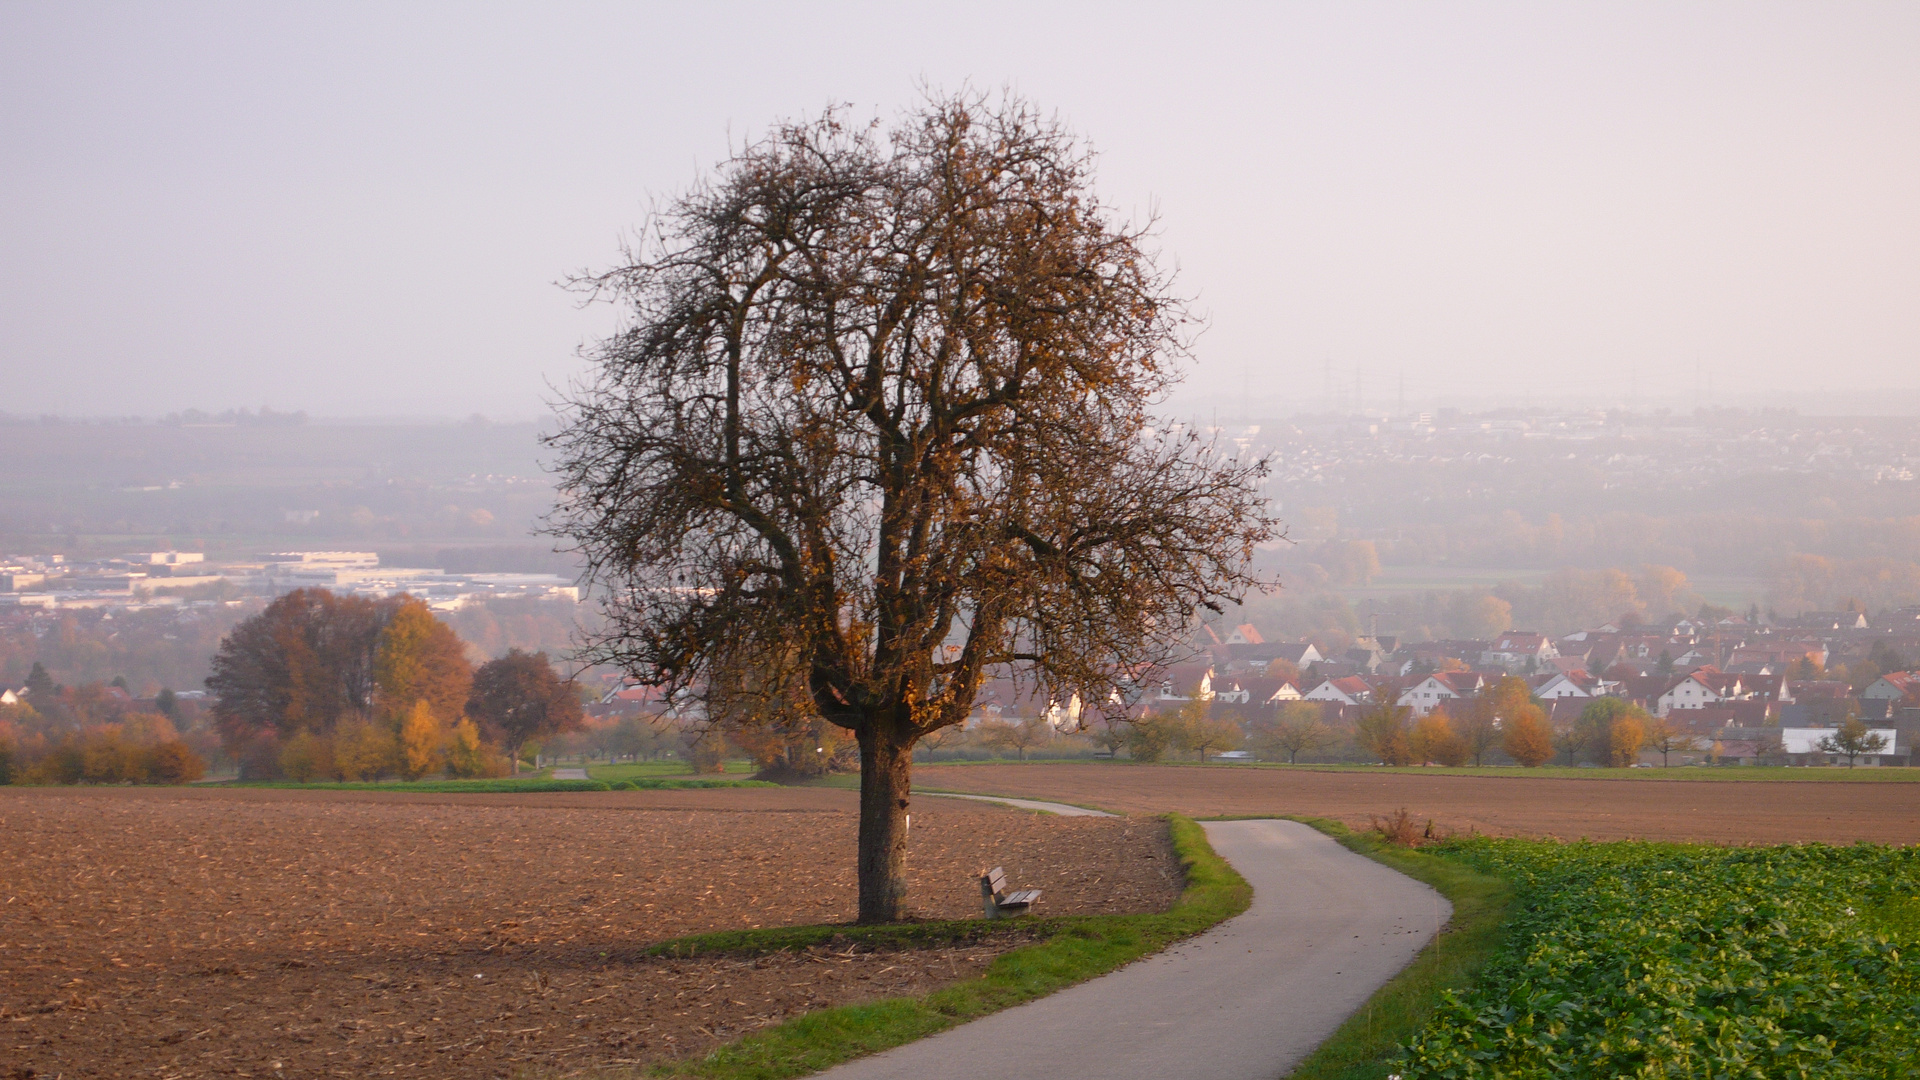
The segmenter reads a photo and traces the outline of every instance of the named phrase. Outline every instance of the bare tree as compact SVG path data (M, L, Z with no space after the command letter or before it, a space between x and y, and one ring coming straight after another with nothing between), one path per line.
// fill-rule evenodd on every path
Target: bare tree
M1220 753L1238 749L1246 739L1238 716L1230 713L1215 715L1209 701L1194 700L1186 703L1178 710L1173 744L1179 749L1197 754L1201 762L1206 762L1209 752Z
M1250 555L1277 532L1258 486L1266 465L1218 453L1211 442L1147 414L1185 352L1184 310L1135 227L1117 225L1091 191L1091 158L1080 144L1021 100L933 99L889 130L849 126L839 114L779 127L660 213L621 266L579 284L628 310L629 327L591 350L598 375L574 394L565 428L551 438L562 494L552 527L575 541L604 597L605 628L585 652L650 684L692 689L737 683L736 671L787 682L824 718L853 732L862 753L858 918L872 923L901 917L912 745L928 732L964 721L983 678L1002 671L1058 700L1109 701L1120 672L1170 656L1196 612L1260 586Z
M1012 722L996 721L981 726L981 739L983 744L994 748L1014 750L1023 762L1028 751L1047 744L1053 738L1054 730L1046 719L1038 717L1028 718Z
M1843 724L1831 734L1822 738L1818 744L1818 749L1825 754L1845 756L1849 768L1853 767L1858 757L1878 754L1885 750L1888 741L1885 736L1868 728L1857 716L1849 716Z
M1457 732L1464 741L1473 764L1479 766L1484 765L1486 755L1505 740L1505 725L1533 702L1526 682L1512 676L1505 676L1461 709L1456 721Z
M1295 764L1300 753L1311 753L1332 744L1338 736L1321 718L1322 712L1316 704L1303 702L1289 702L1281 707L1278 716L1262 725L1255 741L1259 744L1285 754L1289 764Z
M951 726L934 730L922 736L917 746L926 752L928 762L932 763L938 750L957 744L965 731L963 727Z
M1669 755L1673 752L1691 752L1700 749L1702 740L1700 736L1694 734L1676 725L1669 718L1657 717L1647 721L1643 745L1662 754L1662 767L1670 766Z
M1097 714L1090 728L1090 737L1094 744L1105 749L1110 757L1117 758L1119 750L1126 746L1129 740L1130 725L1124 715Z
M1554 731L1552 745L1556 752L1565 753L1567 757L1566 763L1569 767L1574 766L1579 755L1600 742L1604 732L1585 719L1577 719L1569 725Z

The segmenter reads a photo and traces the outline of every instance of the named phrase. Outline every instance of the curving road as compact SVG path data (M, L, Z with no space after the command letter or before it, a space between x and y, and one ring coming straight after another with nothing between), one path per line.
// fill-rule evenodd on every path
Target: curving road
M1451 915L1450 903L1429 887L1348 850L1303 823L1279 820L1203 822L1210 844L1254 886L1249 910L1204 934L1108 975L902 1047L843 1065L818 1075L836 1080L974 1080L992 1076L1145 1080L1273 1080L1294 1068L1422 948Z

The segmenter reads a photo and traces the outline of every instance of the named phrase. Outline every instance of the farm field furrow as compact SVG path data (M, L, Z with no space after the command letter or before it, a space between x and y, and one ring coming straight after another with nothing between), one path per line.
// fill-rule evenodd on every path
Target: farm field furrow
M855 797L839 791L766 790L411 797L386 793L100 789L0 789L0 864L9 867L0 923L0 1058L42 1076L214 1075L495 1077L532 1064L561 1070L680 1057L811 1008L929 990L978 972L1015 939L879 952L829 947L757 958L647 959L645 946L683 933L848 920L852 915ZM915 806L911 901L923 917L962 918L979 914L974 873L1001 864L1016 881L1043 887L1048 914L1164 910L1181 887L1163 822L1134 819L1060 819L946 799Z
M1025 765L920 766L914 782L925 788L1051 799L1127 813L1179 812L1193 817L1302 815L1334 818L1356 828L1400 807L1448 832L1571 838L1680 840L1728 844L1865 841L1898 844L1920 843L1920 784L1900 783L1633 780L1530 777L1518 770L1506 778L1432 773L1335 771L1219 766L1036 763Z

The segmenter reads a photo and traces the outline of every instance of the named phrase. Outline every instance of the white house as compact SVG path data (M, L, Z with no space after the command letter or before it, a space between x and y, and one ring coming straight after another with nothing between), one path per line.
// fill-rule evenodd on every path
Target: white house
M1229 645L1243 644L1248 645L1255 645L1264 644L1264 639L1257 629L1250 624L1241 624L1233 629L1224 640L1222 644Z
M1251 693L1242 687L1238 680L1230 683L1228 689L1213 692L1213 700L1225 704L1247 704L1251 698Z
M1860 692L1860 697L1864 700L1900 701L1910 694L1920 694L1920 671L1888 672Z
M1193 692L1189 695L1182 695L1177 692L1174 678L1168 678L1163 681L1158 697L1161 702L1180 702L1192 700L1211 701L1215 696L1212 684L1213 669L1209 667L1201 674Z
M1608 688L1612 685L1603 680L1583 679L1584 673L1557 672L1548 677L1533 690L1533 696L1542 700L1553 700L1569 698L1586 699L1606 695Z
M1045 714L1048 723L1056 730L1069 732L1079 730L1081 717L1083 712L1083 702L1078 694L1074 692L1064 706L1058 701L1050 702Z
M1473 696L1484 687L1484 679L1477 673L1448 672L1432 674L1405 690L1396 701L1397 705L1410 708L1415 716L1425 716L1449 702Z
M1275 705L1286 702L1303 700L1303 695L1297 685L1290 681L1283 680L1275 691L1266 700L1266 704Z
M1509 667L1527 664L1539 665L1556 658L1560 655L1552 641L1544 635L1530 632L1510 632L1499 636L1481 653L1480 663L1485 664L1495 664Z
M1326 659L1311 643L1281 643L1274 647L1275 659L1288 661L1301 671L1313 664Z
M1822 754L1819 742L1836 734L1836 730L1831 728L1781 728L1781 750L1791 755ZM1898 731L1893 728L1871 728L1870 733L1881 737L1885 744L1879 755L1863 755L1863 760L1874 763L1881 755L1890 755L1894 752Z
M1324 680L1306 693L1305 700L1336 703L1344 705L1359 705L1372 699L1372 688L1363 680L1353 675L1345 678Z
M1749 699L1753 697L1753 689L1744 685L1741 676L1704 667L1680 678L1656 698L1655 715L1665 717L1673 710L1696 709L1723 702Z

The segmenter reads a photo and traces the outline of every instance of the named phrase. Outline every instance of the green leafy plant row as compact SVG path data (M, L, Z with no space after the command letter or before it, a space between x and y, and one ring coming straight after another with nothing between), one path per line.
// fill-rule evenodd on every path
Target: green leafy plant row
M1835 1080L1920 1076L1920 966L1913 961L1920 926L1920 848L1802 846L1744 849L1636 842L1595 844L1473 838L1442 844L1441 854L1513 884L1514 898L1505 941L1470 992L1444 994L1439 1008L1408 1046L1396 1071L1407 1080L1418 1078L1782 1078Z
M894 1047L1108 972L1244 911L1252 898L1249 885L1211 850L1200 827L1188 818L1171 817L1172 842L1186 872L1186 889L1170 911L1155 914L1071 917L992 923L965 921L867 927L823 926L737 932L680 939L658 946L655 951L673 956L717 952L762 952L841 939L894 946L964 940L983 933L1012 932L1041 935L1044 940L1003 953L983 975L920 998L900 998L815 1011L738 1041L698 1059L657 1067L641 1075L741 1080L774 1080L808 1074L857 1056Z

